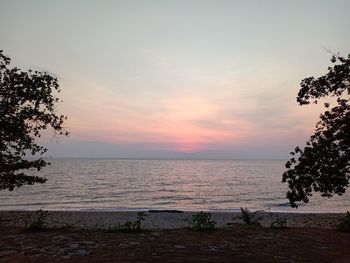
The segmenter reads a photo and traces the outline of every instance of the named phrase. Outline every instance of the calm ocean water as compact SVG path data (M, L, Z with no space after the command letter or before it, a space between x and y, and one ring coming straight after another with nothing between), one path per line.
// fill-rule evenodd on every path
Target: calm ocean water
M309 204L301 206L296 210L289 207L285 195L287 185L281 183L281 175L284 170L285 161L279 160L180 160L96 159L50 159L52 165L44 168L39 174L48 178L48 182L42 185L27 186L11 191L0 191L0 210L18 209L33 210L39 209L64 210L87 210L91 209L122 210L145 209L217 210L236 210L240 207L247 207L251 209L264 209L269 208L273 211L316 212L344 212L350 208L350 196L348 191L344 196L327 199L315 195Z

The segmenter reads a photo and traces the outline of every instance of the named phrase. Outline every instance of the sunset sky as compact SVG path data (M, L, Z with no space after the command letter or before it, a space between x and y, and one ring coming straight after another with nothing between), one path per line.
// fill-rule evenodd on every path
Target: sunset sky
M312 133L321 108L314 106L298 106L295 99L302 78L323 75L330 64L328 49L346 56L350 51L350 1L165 1L32 1L0 0L0 48L11 58L14 65L24 69L33 69L46 71L58 78L62 90L60 97L64 100L57 107L59 113L68 115L66 126L71 133L70 138L44 139L51 156L65 157L222 158L286 158L295 145L303 145Z

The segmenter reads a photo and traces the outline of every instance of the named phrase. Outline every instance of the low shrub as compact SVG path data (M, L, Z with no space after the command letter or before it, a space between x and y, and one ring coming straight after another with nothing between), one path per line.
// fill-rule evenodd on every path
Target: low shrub
M249 212L251 211L247 208L242 208L242 207L240 208L241 212L241 216L238 218L242 219L245 224L251 226L258 226L262 225L258 222L265 216L263 215L259 215L259 213L264 213L265 211L263 210L259 210L254 212Z
M144 221L147 214L143 211L137 213L137 217L136 221L128 221L122 224L120 223L117 225L113 227L109 227L107 230L107 232L112 233L124 233L137 232L141 232L142 230L142 221Z
M141 231L141 225L143 220L144 222L146 215L147 217L146 212L142 211L140 213L139 211L137 215L137 219L134 223L134 225L137 231Z
M193 214L191 219L189 222L191 226L191 228L195 230L196 231L203 231L214 230L215 228L216 223L215 221L211 219L211 213L205 213L201 211L201 212L194 214Z
M286 229L287 227L287 220L286 218L282 218L278 216L277 217L274 221L273 220L270 226L271 228L278 229Z
M347 211L344 217L341 219L340 220L339 224L337 226L337 230L341 231L342 232L350 232L350 212L348 211Z
M39 231L43 231L47 229L48 227L47 223L48 217L48 211L44 211L40 209L40 210L35 211L26 221L25 219L25 230L31 232Z

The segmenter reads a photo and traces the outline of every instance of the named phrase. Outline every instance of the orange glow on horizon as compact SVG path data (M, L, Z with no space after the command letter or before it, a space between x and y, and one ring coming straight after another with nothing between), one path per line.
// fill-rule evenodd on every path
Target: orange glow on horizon
M197 152L202 149L201 148L200 145L196 144L180 144L175 150L175 152L186 153L193 153Z
M87 97L81 100L79 115L73 116L67 123L72 134L78 136L81 140L99 141L117 144L131 143L162 144L167 150L188 153L199 151L205 148L209 144L233 142L233 140L245 138L251 129L250 124L239 119L227 118L227 116L222 116L220 105L214 103L208 99L192 96L178 96L171 98L164 98L159 106L162 110L153 111L148 114L138 111L137 106L131 105L127 106L125 101L121 100L108 90L104 90L99 96L94 95L95 93L86 94ZM91 106L94 110L91 115ZM98 105L103 105L103 107L98 107Z
M198 152L219 146L249 143L264 141L271 135L278 136L287 132L283 127L287 126L291 119L298 119L303 113L295 104L287 113L281 114L273 119L268 115L264 120L259 113L265 109L258 107L253 102L242 100L235 103L229 100L229 104L220 103L212 96L176 93L172 96L165 97L158 95L154 98L157 102L149 101L147 97L134 97L120 96L112 90L100 85L94 85L90 83L90 89L82 96L78 96L73 89L66 100L76 98L71 102L72 108L66 125L71 132L71 136L82 141L95 141L113 144L137 144L161 150L185 153L191 153ZM298 130L304 130L308 127L296 122ZM142 105L139 99L146 100L146 104ZM266 125L272 125L273 128L266 129ZM248 114L241 114L247 110Z

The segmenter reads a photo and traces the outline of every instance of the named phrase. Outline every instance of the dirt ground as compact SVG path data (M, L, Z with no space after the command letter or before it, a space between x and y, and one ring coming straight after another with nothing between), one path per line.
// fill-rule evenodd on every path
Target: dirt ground
M24 232L23 228L5 227L0 227L0 262L106 262L350 262L350 234L327 229L309 228L299 228L279 229L237 227L233 229L219 229L209 232L197 232L187 229L152 231L140 233L110 233L100 230L54 229L41 232Z

